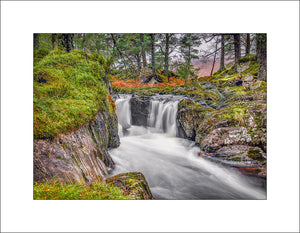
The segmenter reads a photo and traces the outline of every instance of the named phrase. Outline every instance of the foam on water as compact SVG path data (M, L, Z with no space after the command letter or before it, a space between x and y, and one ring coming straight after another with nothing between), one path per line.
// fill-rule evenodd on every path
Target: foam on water
M130 122L130 108L129 97L116 101L119 124L122 128L120 137L121 143L120 147L109 151L116 165L111 176L121 173L138 171L144 174L148 182L154 198L159 199L266 199L266 190L259 184L259 180L244 176L239 173L232 168L223 166L198 156L200 149L195 146L193 142L180 138L175 137L176 133L176 118L178 101L152 100L150 114L148 122L148 127L136 126L132 126Z

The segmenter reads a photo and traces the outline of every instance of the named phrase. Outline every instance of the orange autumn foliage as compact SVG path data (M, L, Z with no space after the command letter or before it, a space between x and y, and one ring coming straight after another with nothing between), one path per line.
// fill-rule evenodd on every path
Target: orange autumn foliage
M162 87L171 86L173 87L180 86L184 85L184 80L180 78L170 77L169 81L167 84L166 82L153 84L147 83L143 83L140 81L140 77L138 80L128 79L130 80L118 80L114 77L112 77L112 85L115 87L123 87L130 88L149 87Z

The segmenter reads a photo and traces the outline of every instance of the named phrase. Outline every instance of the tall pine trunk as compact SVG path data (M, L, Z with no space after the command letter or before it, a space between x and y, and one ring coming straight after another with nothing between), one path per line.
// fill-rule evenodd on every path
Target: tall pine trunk
M138 70L140 71L142 67L141 66L141 60L139 54L136 54L135 56L136 58Z
M225 47L224 49L225 45L224 38L224 34L222 34L221 37L221 50L220 65L220 71L226 70L225 69Z
M165 65L164 63L164 76L165 74L168 78L168 83L169 81L169 71L168 73L169 67L169 46L170 34L166 33L166 47L164 61Z
M39 48L39 33L34 33L34 50L38 50Z
M57 49L58 45L57 40L57 34L53 33L52 36L52 48L53 50Z
M73 46L73 35L71 34L63 34L63 45L67 52L70 52L72 50Z
M237 72L238 60L239 60L241 56L240 45L240 34L234 34L234 42L235 58L235 72Z
M146 67L147 65L145 52L144 45L144 34L140 34L141 48L142 53L143 67Z
M261 80L266 81L267 77L267 35L265 34L256 34L257 44L257 57L259 62L258 79Z
M250 45L251 47L250 40L250 35L251 34L247 33L246 42L246 55L249 55L250 53Z
M218 45L218 38L216 41L216 44L214 56L213 63L211 71L210 76L212 76L215 64L216 57L217 53Z
M155 80L157 80L157 77L155 67L155 54L154 45L155 41L154 34L150 34L151 40L151 52L152 68L152 75Z

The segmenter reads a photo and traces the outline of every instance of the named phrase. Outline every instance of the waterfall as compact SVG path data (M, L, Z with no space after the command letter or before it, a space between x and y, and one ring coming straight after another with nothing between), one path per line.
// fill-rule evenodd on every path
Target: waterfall
M131 127L131 114L130 101L131 95L124 95L120 94L119 97L120 98L116 100L116 103L117 107L116 112L118 119L118 125L119 135L122 136L123 136L123 130L125 130Z
M176 118L180 97L174 96L152 96L149 105L143 105L147 111L138 105L141 115L148 112L148 121L142 126L132 125L131 116L131 105L130 103L131 95L121 95L116 102L117 106L117 114L119 123L120 147L111 150L110 153L116 165L114 169L110 175L113 176L121 173L130 172L142 172L145 176L153 195L155 199L223 199L266 199L266 191L259 179L244 176L240 174L232 168L215 163L198 156L200 148L196 146L194 142L181 138L176 137Z
M165 95L167 96L153 96L150 101L150 114L148 115L147 126L153 129L150 129L160 133L165 133L171 136L176 136L177 134L176 116L177 114L179 99L172 96ZM131 107L130 103L131 95L119 95L119 99L116 100L117 109L116 112L118 117L119 127L119 132L123 137L123 130L126 130L130 128L132 124L131 115Z
M170 101L167 99L163 101L157 100L151 100L150 110L150 114L148 120L148 126L154 128L160 132L162 132L166 133L171 136L176 136L177 130L176 122L176 118L178 106L178 100L174 101Z

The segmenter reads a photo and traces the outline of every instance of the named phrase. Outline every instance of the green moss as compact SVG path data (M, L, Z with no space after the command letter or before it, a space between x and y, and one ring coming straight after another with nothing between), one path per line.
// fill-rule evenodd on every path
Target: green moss
M38 63L34 67L34 139L54 138L58 134L77 129L87 122L91 121L96 115L98 111L108 109L108 102L107 97L108 91L103 80L104 70L99 61L89 60L80 52L74 51L70 53L62 54L58 52L52 52Z
M37 63L42 59L49 54L49 50L48 50L44 48L41 48L37 50L34 52L34 61L35 65Z
M122 190L120 188L104 183L96 181L92 185L88 185L82 182L78 182L71 184L59 183L54 180L50 182L40 183L35 183L34 188L34 199L47 200L52 200L56 199L61 200L69 200L73 199L74 200L87 199L91 200L93 199L97 200L102 199L134 199L129 195L124 195Z
M237 156L241 155L245 152L241 152L228 156L227 157L227 158L233 160L232 158L236 157ZM239 159L240 159L240 158L239 157Z
M256 78L258 74L258 70L259 64L257 61L253 61L250 63L250 67L241 73L244 74L250 74L254 76L254 78Z
M183 99L185 100L180 101L178 109L180 110L181 109L186 109L199 112L205 113L213 111L213 108L209 107L205 107L192 100L187 99Z
M236 161L241 161L241 158L239 157L234 157L229 160Z
M247 111L247 109L245 109L240 106L236 105L232 105L222 110L217 112L215 116L217 117L217 121L224 120L229 120L227 121L231 124L229 125L235 125L244 126L245 124L245 115Z
M254 148L250 148L248 151L247 156L254 160L260 161L262 161L260 162L265 161L265 159L262 155L259 149Z
M249 61L257 61L257 56L253 54L250 54L245 56L241 58L240 58L238 62L241 63L245 63Z
M235 70L233 65L232 65L227 69L226 69L223 71L222 72L218 71L213 74L212 79L212 80L220 77L224 77L226 75L230 75L228 76L235 74Z

